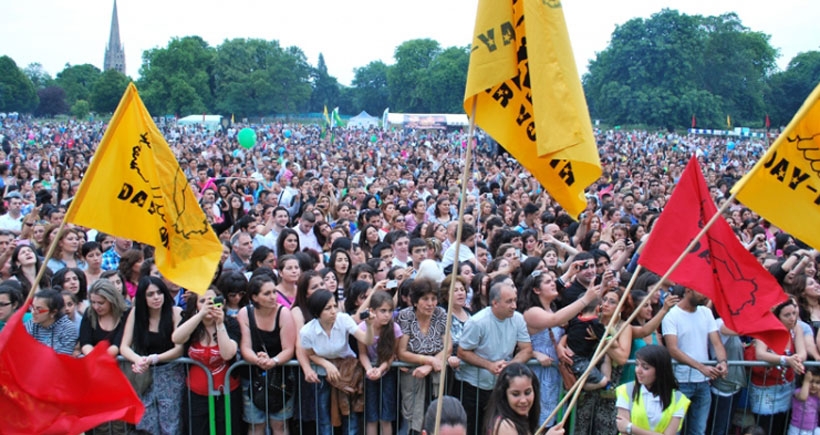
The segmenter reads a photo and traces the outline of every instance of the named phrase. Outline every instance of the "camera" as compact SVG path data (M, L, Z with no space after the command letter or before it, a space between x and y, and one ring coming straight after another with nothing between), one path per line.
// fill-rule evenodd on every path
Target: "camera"
M672 287L669 291L670 295L676 296L680 298L683 298L685 292L685 288L682 286L677 285Z
M396 280L389 280L386 284L386 289L394 289L398 287L398 281Z
M364 320L370 317L370 312L368 311L362 311L359 316L361 320Z
M216 307L220 308L223 306L224 302L224 297L222 296L219 296L212 298L212 300L214 307Z

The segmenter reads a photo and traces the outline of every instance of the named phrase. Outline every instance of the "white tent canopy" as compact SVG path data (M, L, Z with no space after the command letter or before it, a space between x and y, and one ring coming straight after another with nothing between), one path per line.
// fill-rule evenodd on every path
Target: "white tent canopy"
M353 117L348 121L347 126L353 128L359 128L366 129L379 126L381 120L379 118L369 115L366 111L362 111L361 113Z
M205 126L209 130L218 130L221 126L221 121L223 117L220 115L189 115L177 121L178 125L201 125Z
M400 126L406 128L429 129L444 129L450 127L462 127L470 125L467 115L463 114L415 114L393 113L388 113L388 124Z

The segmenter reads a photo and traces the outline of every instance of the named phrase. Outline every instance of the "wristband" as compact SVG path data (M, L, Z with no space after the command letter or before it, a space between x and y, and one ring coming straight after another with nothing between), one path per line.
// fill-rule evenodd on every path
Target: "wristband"
M156 365L158 362L158 356L157 354L153 354L150 356L151 360L151 365Z
M425 357L424 355L420 355L419 358L420 365L425 365Z
M787 364L787 357L785 356L780 356L780 366L786 366Z
M632 431L633 425L631 422L627 425L626 430L626 434L628 435L632 435Z

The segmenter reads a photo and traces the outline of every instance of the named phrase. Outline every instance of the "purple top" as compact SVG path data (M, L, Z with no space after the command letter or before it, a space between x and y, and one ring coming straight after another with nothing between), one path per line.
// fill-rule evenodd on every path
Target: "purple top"
M797 388L792 399L791 427L792 426L800 430L805 430L812 431L817 427L818 415L818 409L820 406L820 397L809 395L805 401L801 401L796 397L801 388Z

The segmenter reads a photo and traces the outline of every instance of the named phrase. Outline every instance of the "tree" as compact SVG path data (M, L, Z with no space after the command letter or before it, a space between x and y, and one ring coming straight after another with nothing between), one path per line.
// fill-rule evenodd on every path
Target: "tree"
M31 81L9 56L2 56L0 59L0 112L15 112L30 113L37 107L38 99L34 85Z
M389 92L387 74L388 76L388 66L381 61L372 61L368 65L354 69L354 78L352 82L351 94L353 95L353 102L355 107L366 111L371 114L381 113L388 106Z
M112 69L104 71L93 87L90 102L92 109L98 113L113 113L116 109L130 81L128 77L115 70Z
M58 114L63 114L69 112L69 107L66 101L66 95L64 90L60 86L52 85L38 90L39 104L34 112L35 116L42 117L52 117Z
M235 39L227 40L217 48L213 71L216 102L216 110L223 113L233 113L240 117L276 113L290 113L308 108L311 91L310 76L311 69L303 53L296 47L282 49L277 41L267 41L259 39Z
M785 71L774 74L770 77L769 84L765 99L766 110L769 115L772 126L783 126L787 125L816 86L820 77L820 51L811 51L798 54L789 63Z
M202 113L213 110L214 106L212 70L216 51L199 36L187 36L182 38L172 38L167 47L148 50L143 53L143 63L140 69L140 79L137 84L140 94L150 113L155 115L174 114L185 116L192 113Z
M78 100L71 106L71 113L76 119L81 120L87 118L90 112L90 106L88 102L84 100Z
M314 112L321 112L325 106L333 106L339 104L340 93L340 85L335 77L329 76L323 55L320 52L317 65L311 72L312 90L310 101L309 111Z
M423 111L424 101L418 90L419 85L424 81L427 70L435 58L441 51L439 43L431 39L415 39L403 43L396 48L394 55L396 63L388 69L388 81L390 93L390 106L394 107L396 111L419 112Z
M417 91L422 104L419 108L424 112L451 113L463 113L463 99L465 91L467 72L469 65L469 47L450 47L435 56L424 75Z
M23 70L27 77L31 80L35 87L38 91L52 84L53 80L47 71L43 67L40 63L31 63Z
M707 34L702 55L703 61L702 88L722 98L726 110L739 125L754 121L761 122L764 116L764 94L767 88L767 79L776 67L775 61L777 52L769 43L769 36L759 32L753 32L742 25L736 14L732 13L714 17L703 18L701 27L706 29Z
M751 31L742 25L736 14L726 14L714 17L691 16L665 9L645 20L638 18L630 20L616 28L612 35L610 45L590 62L589 71L583 78L584 88L591 114L613 124L638 123L669 127L688 127L693 114L697 116L699 125L717 127L725 126L726 115L731 114L733 119L740 122L761 117L763 96L767 87L766 78L773 69L776 52L769 44L767 35Z
M101 75L101 71L95 66L88 64L73 66L66 64L64 70L57 74L56 84L65 90L67 102L72 107L77 100L82 100L89 101L92 88L94 84Z

